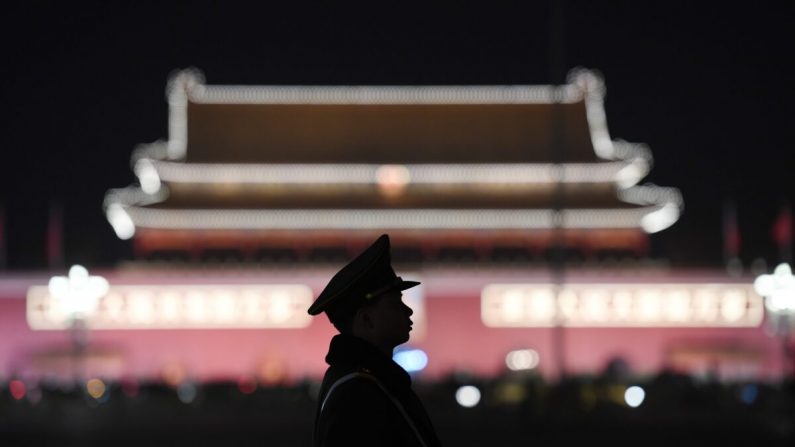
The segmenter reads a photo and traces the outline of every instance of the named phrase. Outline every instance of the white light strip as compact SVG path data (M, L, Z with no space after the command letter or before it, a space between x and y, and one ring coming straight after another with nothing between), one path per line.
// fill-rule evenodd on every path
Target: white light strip
M188 124L187 109L189 92L193 89L199 89L204 82L203 75L197 70L183 70L172 75L168 82L166 90L166 94L169 106L167 154L170 160L184 159L187 151L187 128Z
M619 188L626 189L635 185L644 177L648 174L650 167L648 160L641 158L636 158L629 162L617 172L611 180L615 182Z
M100 301L95 311L85 323L90 330L131 329L261 328L303 328L310 324L311 318L306 311L313 301L313 292L307 285L188 285L112 286ZM69 316L44 286L33 286L27 292L27 319L30 327L35 330L56 330L69 329L71 322Z
M297 210L276 209L272 210L191 210L157 209L129 206L124 208L137 227L160 229L219 230L334 230L407 229L441 230L518 229L550 229L555 227L556 211L548 209L534 210L514 210L492 209L469 210L453 209L403 209L373 210L369 209ZM560 212L563 227L581 229L639 228L642 217L660 209L654 206L634 209L588 209L566 210Z
M543 104L584 102L592 143L597 157L607 160L623 160L631 163L636 168L623 171L619 178L613 178L623 187L632 186L646 174L652 161L650 152L639 145L612 141L608 132L604 107L605 85L599 75L587 69L575 69L570 72L567 85L560 86L363 86L348 86L340 87L316 86L208 86L199 70L185 70L178 72L171 77L167 89L170 108L169 115L168 159L181 160L185 158L187 149L187 101L208 104L441 104Z
M600 76L590 70L576 69L569 74L568 84L561 86L544 85L538 86L256 86L206 85L203 75L197 70L184 70L172 75L167 88L167 94L170 107L168 154L169 159L178 160L185 158L187 147L187 101L208 104L439 104L541 104L585 102L586 112L593 146L597 156L605 160L645 158L650 165L651 161L648 152L634 151L630 154L619 154L608 132L603 101L605 89L604 83Z
M226 104L238 103L251 104L287 103L293 104L456 104L584 102L595 155L605 160L621 160L614 164L570 164L561 169L544 165L451 166L443 169L433 165L415 165L408 167L407 183L541 183L551 181L573 182L613 182L620 188L629 188L647 174L652 162L650 151L644 146L611 140L607 128L603 102L605 87L600 75L587 70L572 70L566 86L511 86L333 87L207 86L201 73L196 70L185 70L172 75L167 88L169 106L169 139L166 144L156 143L136 151L133 159L154 158L135 168L147 196L132 188L110 191L105 200L106 212L112 209L117 234L132 237L126 217L115 205L145 205L162 201L169 193L160 182L261 183L348 183L374 183L373 165L343 167L339 172L332 172L338 166L293 165L285 170L274 167L234 165L181 166L177 163L155 162L164 152L169 160L185 159L187 147L187 101ZM639 210L578 210L565 212L568 228L634 228L640 225L648 232L655 232L665 228L677 220L682 207L681 196L676 192L676 199L644 203L652 206ZM485 226L467 224L464 228L548 228L550 211L516 211L530 215L510 217ZM358 225L345 218L322 212L332 228L374 228L374 220L379 228L393 227L371 212L366 223ZM274 221L273 217L264 218L244 210L242 216L231 216L237 228L270 228L262 222ZM462 228L456 225L436 225L437 218L470 218L460 214L440 216L433 210L423 210L425 223L402 228ZM169 214L168 219L156 218L162 228L171 228L185 217ZM141 214L145 210L124 206L123 212ZM160 213L194 213L193 211L151 210ZM516 226L515 221L532 222ZM406 211L395 210L397 217Z
M117 203L111 203L105 210L107 219L111 225L118 238L125 240L132 238L135 233L135 224L132 219L122 206Z
M642 228L648 233L655 233L663 230L671 226L678 220L680 213L679 208L674 205L675 204L668 203L658 210L644 216L641 221Z
M592 71L584 69L576 69L569 72L568 81L570 85L575 85L582 91L585 102L586 115L593 147L597 157L606 160L623 160L632 161L638 171L624 172L619 184L624 187L628 187L637 183L647 172L652 163L651 153L644 145L621 142L615 142L611 139L608 129L606 115L604 107L604 99L606 88L601 76Z
M602 159L611 160L616 158L616 152L608 131L605 112L603 106L603 102L602 98L589 98L586 102L586 113L591 135L591 139L596 155Z
M105 197L104 204L106 209L114 204L121 205L135 204L140 206L156 204L165 201L169 195L169 189L162 185L155 194L147 194L140 188L133 186L109 190Z
M574 327L758 327L762 322L764 314L762 298L754 292L750 285L732 284L567 284L555 295L556 286L549 284L492 284L483 288L481 296L481 317L484 324L490 327L553 327L558 321L561 326Z
M155 194L161 189L161 179L156 168L156 164L152 159L143 158L136 161L134 165L134 171L139 180L142 191L147 194Z
M600 76L588 70L576 69L571 72L568 77L568 82L579 87L584 93L587 121L590 129L591 141L597 156L602 159L611 160L616 158L616 151L608 130L604 105L605 86Z
M169 127L168 158L172 160L183 160L187 152L187 101L205 104L430 104L434 105L453 104L531 104L572 103L587 99L584 95L601 94L598 90L584 90L588 82L577 82L579 78L584 79L588 75L598 80L596 75L586 70L575 71L570 78L575 82L561 86L349 86L254 86L206 85L203 74L194 68L177 72L171 76L167 88L169 107Z
M491 86L268 86L198 85L189 89L189 100L194 103L207 104L306 104L411 105L418 104L441 105L464 104L547 104L555 102L572 103L583 100L582 91L575 86L570 85L558 86L497 85Z
M400 165L408 171L411 184L443 184L447 183L476 184L538 184L559 182L570 183L587 183L618 182L627 183L628 179L635 182L646 175L645 164L629 164L625 162L608 162L604 163L575 163L559 165L549 164L414 164ZM140 178L141 185L157 180L174 183L232 183L265 184L376 184L379 169L385 165L371 164L198 164L169 162L143 159L138 162L148 162L157 172L148 179Z
M683 204L681 193L676 188L664 188L653 185L644 185L618 191L618 195L621 200L643 206L654 205L660 205L657 210L644 216L641 221L642 228L648 233L653 233L658 232L667 228L674 224L678 219L683 209Z
M145 193L142 188L130 187L110 190L105 196L104 205L106 217L117 235L120 239L125 240L132 238L135 234L136 227L135 223L127 211L127 204L134 204L139 207L161 202L165 200L168 196L169 192L168 188L161 185L154 194Z
M673 203L679 208L683 207L681 195L678 189L674 188L661 187L654 185L642 185L618 191L619 198L623 201L639 205L644 205Z

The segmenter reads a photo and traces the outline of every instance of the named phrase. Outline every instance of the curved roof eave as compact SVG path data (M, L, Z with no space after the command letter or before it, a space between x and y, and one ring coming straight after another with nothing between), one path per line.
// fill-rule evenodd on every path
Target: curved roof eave
M663 230L674 224L679 218L684 209L684 205L681 193L677 188L662 187L650 184L623 189L618 192L619 198L624 201L642 206L655 206L659 208L655 211L647 215L642 219L641 224L644 230L648 233L655 233Z
M142 184L146 183L141 176L152 175L164 183L226 184L247 184L256 183L267 184L340 183L377 184L385 170L398 171L405 176L406 182L423 184L444 183L534 184L547 183L619 183L632 173L628 172L632 166L624 162L608 162L595 165L590 163L568 163L557 165L550 163L501 163L479 164L408 164L392 165L370 164L280 164L276 165L241 163L182 163L142 158L135 163L134 169Z
M166 94L169 105L169 137L167 143L158 142L147 150L138 151L136 159L146 156L160 160L184 160L187 153L187 102L210 104L488 104L492 103L543 104L584 102L592 144L596 157L608 161L621 161L629 164L616 183L622 188L636 184L647 175L652 163L651 152L643 145L611 140L608 132L604 107L605 84L598 72L582 68L571 69L565 85L492 85L470 86L262 86L206 85L203 73L197 69L191 68L174 72L168 81Z
M169 134L166 157L170 160L184 160L187 153L187 102L202 104L544 104L585 102L592 143L597 157L606 160L646 158L650 155L639 151L619 157L609 136L603 105L605 91L604 82L598 73L582 68L573 69L569 74L567 84L561 85L402 86L272 86L206 85L203 74L197 69L192 68L174 72L168 81L166 92L169 109Z
M566 86L333 86L206 86L203 74L196 69L176 71L170 78L166 90L169 107L168 141L159 141L138 147L132 156L133 168L142 186L109 191L105 199L105 210L115 230L119 224L123 229L134 223L127 210L128 207L161 202L168 194L167 188L162 184L158 167L165 163L184 159L187 151L187 101L211 103L277 103L287 101L295 103L341 104L416 103L439 104L491 103L495 102L522 103L585 102L588 125L595 154L602 160L626 163L613 177L621 199L650 208L641 225L648 233L659 231L673 224L678 218L683 207L680 192L673 188L662 188L652 185L640 187L635 186L648 172L652 163L651 153L645 145L612 140L608 132L604 107L605 85L600 75L588 69L571 70ZM566 174L558 175L558 180L566 178ZM113 215L117 225L111 220ZM578 172L575 166L572 172Z
M651 205L630 209L572 209L557 211L552 209L512 210L472 209L326 210L309 209L305 210L276 209L268 210L240 209L235 210L165 209L146 208L146 201L134 203L143 193L133 190L117 190L117 196L106 198L106 213L118 235L126 239L132 236L137 228L207 230L273 230L381 229L386 228L428 230L497 230L502 229L539 230L554 228L557 221L562 221L565 229L608 229L645 228L642 221L662 209L658 206Z

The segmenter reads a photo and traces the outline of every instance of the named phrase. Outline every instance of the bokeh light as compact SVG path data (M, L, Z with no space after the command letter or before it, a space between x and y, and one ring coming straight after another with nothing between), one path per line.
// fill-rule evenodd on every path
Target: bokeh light
M92 397L97 400L101 399L105 395L107 388L105 384L102 380L97 378L94 378L87 381L86 386L86 390L88 394Z
M14 399L19 400L23 399L26 395L27 389L24 383L20 380L12 380L9 384L9 389L11 394Z
M428 357L426 353L419 349L407 349L405 350L398 351L393 355L393 360L401 366L405 370L410 373L413 373L421 371L428 365Z
M465 385L467 386L462 386L456 391L455 395L456 401L459 405L463 407L470 408L476 406L480 402L481 398L481 394L480 390L476 387L471 385Z
M645 399L645 393L644 389L638 386L631 386L625 391L624 396L625 403L629 406L635 408L641 405Z
M539 355L534 349L522 349L509 352L506 357L506 365L510 370L515 371L531 370L537 367L539 362Z
M237 384L238 388L240 392L247 395L251 394L255 392L257 388L257 384L256 380L252 377L248 376L243 376L238 379Z
M180 384L177 388L177 395L180 401L186 404L192 403L196 398L198 394L198 390L194 384L188 382Z

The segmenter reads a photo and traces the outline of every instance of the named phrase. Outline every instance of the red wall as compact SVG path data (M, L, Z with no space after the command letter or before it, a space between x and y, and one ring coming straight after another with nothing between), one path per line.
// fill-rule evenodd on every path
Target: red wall
M168 365L181 365L190 378L201 380L238 377L256 373L263 364L280 365L291 380L320 376L325 369L324 356L334 330L325 317L318 317L305 329L175 330L113 330L95 331L90 334L91 347L117 352L120 356L116 362L88 373L130 376L144 378L158 377ZM539 371L546 376L554 378L557 372L554 351L554 328L505 329L486 328L480 320L480 285L479 279L458 274L427 272L423 275L427 324L423 338L412 344L426 351L430 360L422 376L429 379L441 377L454 371L466 371L477 375L490 376L505 371L504 360L507 351L520 348L534 348L540 355ZM599 373L614 355L626 359L633 371L642 374L654 373L665 365L668 349L677 346L738 346L759 352L761 356L752 373L758 378L774 377L780 369L779 344L761 328L728 328L569 328L562 332L566 368L572 373ZM46 350L66 349L70 344L69 334L63 331L33 331L28 327L25 316L25 293L30 284L46 284L46 276L0 279L0 378L18 374L43 374L47 372L34 359ZM320 272L306 281L317 293L330 273ZM141 282L143 277L122 277L110 282ZM189 283L191 278L181 277L167 281Z

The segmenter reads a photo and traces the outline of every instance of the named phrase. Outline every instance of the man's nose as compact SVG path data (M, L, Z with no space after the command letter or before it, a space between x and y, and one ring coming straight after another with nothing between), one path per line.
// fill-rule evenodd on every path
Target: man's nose
M404 303L403 305L405 308L409 316L413 315L414 312L413 311L409 306Z

